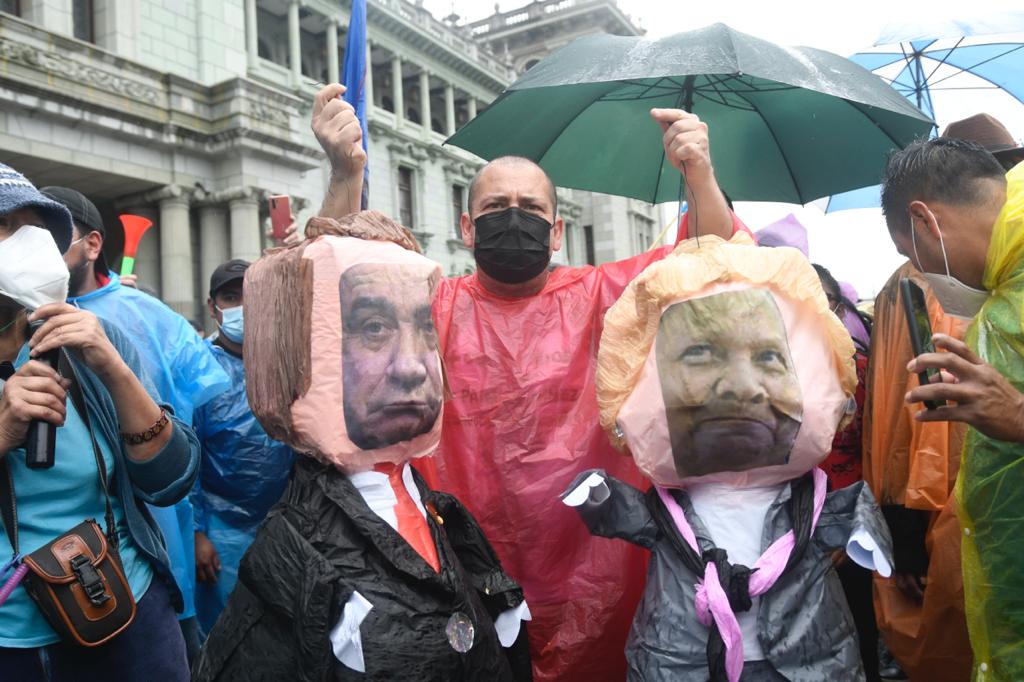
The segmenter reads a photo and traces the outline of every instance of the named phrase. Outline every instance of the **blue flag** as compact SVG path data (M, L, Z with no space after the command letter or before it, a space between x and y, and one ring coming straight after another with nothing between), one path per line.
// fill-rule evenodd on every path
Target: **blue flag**
M366 57L366 0L352 0L352 10L348 29L341 80L347 89L343 97L354 108L362 130L362 143L364 150L368 150L368 132L366 116L366 71L368 67ZM368 161L365 167L361 201L361 207L364 211L368 205Z

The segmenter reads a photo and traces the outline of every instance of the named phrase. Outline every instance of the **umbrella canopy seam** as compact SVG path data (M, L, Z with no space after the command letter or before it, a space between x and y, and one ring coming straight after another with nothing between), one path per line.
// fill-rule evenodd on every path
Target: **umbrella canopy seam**
M755 106L754 110L764 123L776 146L785 166L793 188L801 204L806 203L790 162L784 150L780 140L778 138L771 124L761 111ZM747 101L753 106L748 99L737 93L738 96Z

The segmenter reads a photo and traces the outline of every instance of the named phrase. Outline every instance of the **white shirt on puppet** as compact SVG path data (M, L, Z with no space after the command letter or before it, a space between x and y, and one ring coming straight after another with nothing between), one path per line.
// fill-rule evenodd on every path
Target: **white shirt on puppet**
M374 606L359 592L354 592L343 609L342 617L330 632L330 637L334 654L339 661L351 669L365 673L359 625ZM350 475L349 479L371 510L398 533L397 516L394 509L398 502L387 474L375 471L367 471ZM495 628L502 647L510 647L518 637L522 620L530 621L532 617L525 599L519 606L501 613L495 621ZM426 519L426 512L419 490L414 481L410 465L405 462L402 473L402 481L421 515Z

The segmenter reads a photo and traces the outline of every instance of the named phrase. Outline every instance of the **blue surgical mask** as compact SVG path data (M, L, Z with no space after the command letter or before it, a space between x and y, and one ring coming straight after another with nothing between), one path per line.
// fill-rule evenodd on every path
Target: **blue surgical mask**
M217 307L217 309L222 315L222 321L219 325L220 330L226 338L235 343L242 343L244 329L243 310L243 306L238 306L225 309Z

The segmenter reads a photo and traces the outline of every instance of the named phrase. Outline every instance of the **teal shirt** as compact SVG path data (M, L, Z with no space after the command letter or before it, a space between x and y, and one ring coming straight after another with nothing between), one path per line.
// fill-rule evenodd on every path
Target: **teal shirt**
M19 543L22 554L28 554L90 517L104 527L105 505L97 467L87 428L68 397L66 423L57 430L55 464L51 469L34 470L26 467L23 447L8 452L6 459L12 475L17 502ZM0 609L0 647L29 648L56 643L59 638L43 617L23 586L18 586ZM118 474L111 446L100 429L93 429L105 462L121 557L128 583L137 602L144 595L153 577L153 569L132 541L126 524L124 508L112 482ZM4 564L12 551L5 532L0 553ZM19 367L28 360L27 344L21 350L14 366Z

